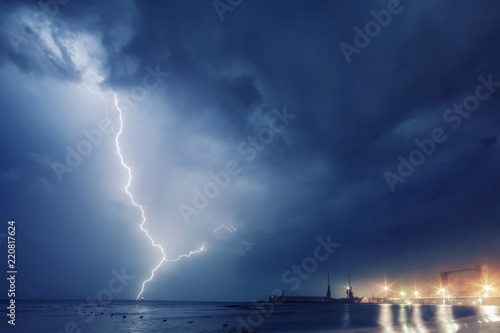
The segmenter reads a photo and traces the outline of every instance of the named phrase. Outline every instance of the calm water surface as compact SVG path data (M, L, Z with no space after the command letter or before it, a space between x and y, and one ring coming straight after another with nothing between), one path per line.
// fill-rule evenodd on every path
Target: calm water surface
M243 303L148 301L114 301L108 306L81 306L84 302L75 300L65 301L18 300L15 328L7 324L6 310L2 301L0 332L131 332L246 332L296 332L414 332L418 333L435 332L500 332L500 306L480 306L476 307L441 305L388 305L366 304L353 305L343 304L284 304L280 305Z

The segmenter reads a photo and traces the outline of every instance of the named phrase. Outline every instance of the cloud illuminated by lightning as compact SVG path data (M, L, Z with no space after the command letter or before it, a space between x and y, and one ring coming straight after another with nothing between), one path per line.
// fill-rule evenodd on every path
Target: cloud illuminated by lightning
M157 265L151 272L151 276L146 280L142 283L141 290L137 297L138 300L144 291L145 284L150 281L154 278L155 272L161 265L165 261L174 262L179 260L185 257L185 258L189 257L194 254L204 251L204 243L199 250L191 251L187 254L180 255L175 259L167 259L164 249L161 245L157 244L154 240L150 235L147 229L143 228L146 221L145 212L142 206L135 202L134 198L132 194L129 190L132 180L132 173L131 169L124 161L121 151L119 141L120 136L123 132L123 123L122 112L118 105L118 99L116 93L112 92L114 96L115 104L117 110L119 114L119 129L117 134L115 138L115 144L118 156L122 165L127 171L128 175L128 179L127 183L125 187L125 191L129 197L133 205L139 209L141 213L142 220L141 221L140 228L147 236L150 240L153 247L159 248L162 254L162 259Z

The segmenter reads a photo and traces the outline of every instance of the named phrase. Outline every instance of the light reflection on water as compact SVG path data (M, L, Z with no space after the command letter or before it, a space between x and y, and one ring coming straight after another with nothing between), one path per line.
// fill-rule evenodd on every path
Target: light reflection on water
M344 308L343 319L342 324L342 328L344 329L348 329L350 324L350 314L349 307L347 306L345 307Z
M381 329L380 331L386 333L400 332L411 333L419 333L442 332L448 333L463 332L500 332L499 326L500 318L500 307L486 305L478 307L466 307L446 305L401 305L381 304L377 322Z
M452 308L451 306L443 305L438 305L437 308L437 320L440 326L440 331L448 333L452 333L457 332L459 328L458 324L456 324L453 315Z
M99 310L91 323L84 322L88 317L78 310L81 301L43 301L35 300L20 302L19 309L23 319L19 324L20 332L62 332L67 322L76 322L81 331L90 333L113 332L160 332L169 331L179 333L236 333L243 319L246 323L259 322L260 327L253 327L254 332L305 333L329 333L333 332L356 333L419 333L450 332L467 333L500 332L500 307L488 305L476 306L429 305L351 304L291 304L275 305L272 315L267 316L261 315L262 321L257 320L260 313L254 304L245 303L237 304L229 303L146 301L139 303L135 301L114 301L112 305L94 309L89 307L85 310ZM0 321L0 333L4 330ZM0 309L0 315L7 311Z
M389 333L395 332L394 331L392 327L393 319L391 307L393 307L389 304L382 304L381 307L380 314L378 322L379 325L384 328L384 332Z
M414 305L412 306L413 312L413 320L415 331L419 333L427 333L428 331L423 321L421 310L421 306L419 305Z
M480 307L479 312L484 321L489 322L499 322L500 318L498 308L500 307L496 306L492 306L486 305Z

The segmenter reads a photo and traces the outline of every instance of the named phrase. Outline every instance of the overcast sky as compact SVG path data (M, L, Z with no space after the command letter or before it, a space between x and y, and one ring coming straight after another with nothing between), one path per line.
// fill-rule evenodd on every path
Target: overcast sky
M175 262L164 262L144 290L144 299L201 300L250 300L267 298L273 289L285 289L288 295L325 295L326 275L330 271L333 297L342 297L349 272L358 296L376 294L385 277L399 288L412 288L416 284L426 290L438 284L438 272L486 263L492 276L499 270L500 230L500 146L500 12L497 1L227 1L58 1L39 5L36 0L0 3L0 121L2 125L0 145L1 218L5 235L9 218L17 221L18 298L92 298L108 286L114 270L133 276L114 299L134 299L162 256L140 229L141 213L124 191L129 177L117 153L115 138L120 127L119 109L124 123L119 142L124 161L132 170L131 193L146 213L145 227L170 260L204 245L204 251ZM321 242L337 245L317 250Z

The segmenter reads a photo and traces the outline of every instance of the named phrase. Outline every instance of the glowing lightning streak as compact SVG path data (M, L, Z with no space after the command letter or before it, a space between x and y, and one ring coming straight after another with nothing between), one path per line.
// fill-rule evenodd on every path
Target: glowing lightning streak
M191 251L187 254L183 254L178 256L178 258L174 259L165 259L165 255L164 257L160 263L152 270L150 278L144 281L142 285L141 291L137 297L138 300L144 290L145 285L146 283L151 281L154 277L154 273L161 265L164 261L171 262L175 262L179 260L184 257L189 258L191 255L204 251L204 244L202 244L201 248L198 250Z
M237 230L234 226L230 225L232 226L229 226L229 227L225 225L221 225L213 231L214 234L219 230L223 228L228 230L229 232L233 232Z
M104 101L105 107L105 111L107 123L110 128L116 133L115 129L112 127L110 121L108 111L108 104L106 99L100 92L96 91L90 89L86 83L85 82L86 89L90 92L94 94L96 94Z
M115 138L115 143L117 151L118 156L120 157L120 161L123 167L127 170L128 174L128 181L125 187L125 191L129 196L131 201L134 206L140 209L141 213L142 220L140 225L140 229L145 233L150 240L153 247L159 248L162 254L162 259L158 265L151 271L151 275L149 279L145 280L142 285L141 290L137 297L137 300L141 296L144 290L145 284L153 279L155 271L159 268L164 261L168 261L170 262L177 261L184 257L189 257L193 254L201 252L204 250L204 244L199 250L191 251L187 254L180 255L177 259L166 259L166 255L163 247L156 243L154 241L147 230L144 226L146 219L144 210L142 206L136 203L132 194L129 190L131 184L132 178L131 168L125 164L124 159L122 155L119 143L119 139L123 131L123 125L122 112L118 105L118 99L116 93L112 92L114 96L115 101L115 105L119 113L119 130Z
M237 231L237 229L233 226L232 225L228 227L228 226L221 224L218 223L214 221L210 218L208 218L212 223L218 226L217 228L213 230L214 235L218 230L224 229L223 228L227 230L232 233L233 232Z

